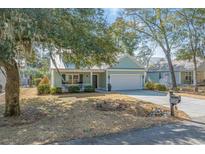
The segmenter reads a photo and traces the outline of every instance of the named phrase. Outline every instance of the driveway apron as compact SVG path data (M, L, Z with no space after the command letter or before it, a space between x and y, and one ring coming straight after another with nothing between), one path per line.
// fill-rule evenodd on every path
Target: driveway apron
M181 96L181 103L177 105L179 110L181 110L187 113L192 119L197 120L197 119L203 122L205 122L205 99L199 99L188 97ZM168 94L163 92L159 92L147 90L138 90L134 91L120 91L120 93L139 99L161 105L168 107L169 107L169 98Z

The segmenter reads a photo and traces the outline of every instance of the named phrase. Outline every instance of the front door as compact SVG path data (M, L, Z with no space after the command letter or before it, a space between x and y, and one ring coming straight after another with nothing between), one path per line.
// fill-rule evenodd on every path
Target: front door
M97 75L93 75L92 79L93 77L93 82L92 83L94 88L97 88L98 84L97 86Z
M81 85L83 82L83 74L80 74L80 81L79 81Z

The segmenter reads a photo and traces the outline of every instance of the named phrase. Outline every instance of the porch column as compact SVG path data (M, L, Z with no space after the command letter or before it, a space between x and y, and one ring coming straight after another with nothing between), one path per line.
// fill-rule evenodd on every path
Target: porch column
M91 87L93 85L93 81L92 83L93 79L93 72L91 70L90 75L90 81Z
M193 71L193 84L196 85L195 75L195 71Z
M205 73L204 71L203 82L205 79Z
M105 74L106 72L106 91L108 91L108 71L106 70Z
M181 70L179 73L179 85L181 85Z
M147 74L148 76L148 72L146 70L144 73L144 77L143 86L145 83L147 78L148 78Z
M51 70L51 87L54 87L54 70Z

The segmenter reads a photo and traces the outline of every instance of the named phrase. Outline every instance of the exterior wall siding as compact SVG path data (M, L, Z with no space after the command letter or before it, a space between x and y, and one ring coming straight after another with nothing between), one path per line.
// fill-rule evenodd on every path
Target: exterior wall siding
M205 71L199 71L198 74L197 82L200 83L205 83Z
M148 71L147 76L148 81L159 83L159 72L149 72Z
M167 85L170 85L172 81L171 78L171 73L166 71L162 72L148 72L147 75L148 81L155 82L155 83L159 83ZM180 76L180 72L175 72L176 83L179 85L180 83L181 85Z
M119 62L120 63L118 63L111 68L137 68L141 67L139 66L133 61L128 57L126 56L122 58L121 58Z
M148 80L157 83L166 84L170 85L171 83L171 76L170 72L147 72L147 76ZM60 87L62 86L62 80L60 76L55 69L50 72L52 73L51 78L51 86ZM111 75L112 74L135 74L144 75L144 71L137 71L131 70L123 71L119 69L120 70L108 70L107 76ZM98 75L98 88L106 89L107 85L106 84L106 74L105 72L103 73L92 73ZM176 81L178 85L184 84L185 77L183 72L175 72ZM90 73L88 72L84 72L80 73L73 73L76 74L83 74L83 83L86 84L91 84L90 79ZM200 71L199 73L198 71L198 77L197 81L200 82L205 80L205 72ZM0 73L0 84L5 85L5 80ZM163 78L166 76L167 76L166 81L162 82L164 81L161 79L160 80L160 75L162 79ZM67 74L74 74L72 73L64 73Z
M51 78L51 86L54 87L62 87L62 78L61 77L56 70L52 70L51 75L52 73Z
M181 85L180 80L180 72L175 72L176 83L179 85L180 83ZM171 77L170 75L170 79L171 81Z
M99 87L105 89L106 87L106 73L99 73Z
M108 71L108 75L115 74L137 74L144 75L144 71L124 71L119 70L115 71Z
M83 74L83 83L90 84L91 83L90 80L90 73L80 73L78 74Z
M62 79L56 70L52 70L51 81L51 86L54 87L62 87ZM89 72L82 72L76 73L76 72L74 73L70 72L68 73L61 73L63 74L67 74L65 75L72 74L80 74L78 75L82 74L83 76L83 84L87 85L91 85L91 77ZM104 73L93 73L93 75L97 75L98 77L98 87L101 88L106 88L106 74Z

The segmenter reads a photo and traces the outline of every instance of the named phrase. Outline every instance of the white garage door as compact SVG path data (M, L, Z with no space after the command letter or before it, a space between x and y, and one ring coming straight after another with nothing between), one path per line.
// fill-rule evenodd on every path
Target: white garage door
M142 89L142 76L140 75L136 75L120 74L113 74L111 75L110 76L110 81L112 88L112 90L131 90Z

